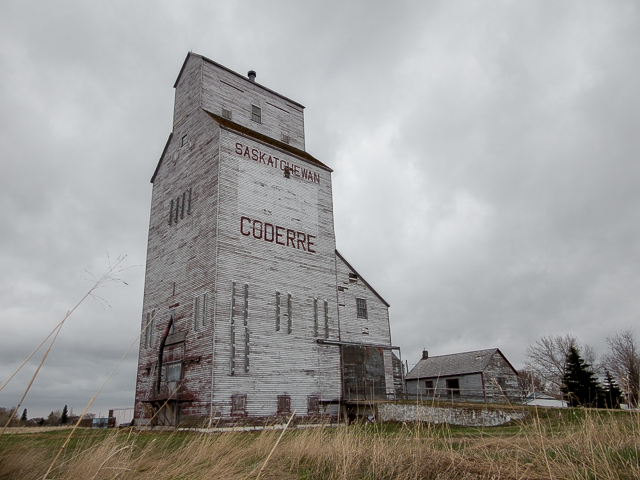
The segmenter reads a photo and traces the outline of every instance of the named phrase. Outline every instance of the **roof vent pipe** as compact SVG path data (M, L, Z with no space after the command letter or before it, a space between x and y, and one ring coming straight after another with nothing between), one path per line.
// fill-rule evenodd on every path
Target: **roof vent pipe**
M428 359L429 355L428 356L428 352L427 350L423 350L422 355L422 359Z
M252 70L250 70L247 75L250 81L255 82L256 74L256 72Z

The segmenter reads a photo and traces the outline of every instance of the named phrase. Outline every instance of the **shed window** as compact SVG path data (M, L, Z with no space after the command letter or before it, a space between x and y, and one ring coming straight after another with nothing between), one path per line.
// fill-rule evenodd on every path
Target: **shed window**
M251 120L252 120L258 123L261 123L261 108L257 106L253 105L252 104L252 109Z
M277 414L290 414L291 412L291 397L288 395L279 395L278 397Z
M238 416L246 415L246 406L247 398L246 394L235 394L237 395L232 395L231 400L231 415Z
M430 393L432 393L433 389L433 380L426 380L425 383L426 392L429 394Z
M356 299L357 305L357 317L360 318L368 318L367 315L367 308L366 301L367 300L358 298Z
M188 142L188 139L186 134L182 136L181 141L181 147L186 146Z
M446 382L447 394L449 395L453 395L457 396L461 394L460 393L459 379L447 379Z
M504 390L506 387L506 378L504 377L497 377L496 380L497 383L500 388L500 389Z
M318 415L320 412L320 397L316 395L311 395L307 397L307 411L308 415Z

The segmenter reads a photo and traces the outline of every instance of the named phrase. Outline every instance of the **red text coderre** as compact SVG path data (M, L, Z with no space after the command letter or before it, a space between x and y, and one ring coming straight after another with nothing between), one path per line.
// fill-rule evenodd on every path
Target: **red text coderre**
M313 235L258 220L254 220L243 216L240 221L240 230L242 235L288 247L313 253L317 253L313 248L315 245L314 240L317 238Z

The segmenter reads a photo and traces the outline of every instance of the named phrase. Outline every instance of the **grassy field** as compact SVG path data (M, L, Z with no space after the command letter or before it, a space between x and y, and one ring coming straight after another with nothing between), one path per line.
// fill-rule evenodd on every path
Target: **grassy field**
M479 429L419 424L372 424L343 427L294 430L286 432L265 467L265 461L282 432L271 430L249 433L141 432L126 430L78 430L47 478L66 479L253 479L375 479L640 479L640 418L639 414L618 411L550 410L530 411L527 420L505 426ZM0 437L0 479L41 479L70 432L66 430L27 433L22 429Z

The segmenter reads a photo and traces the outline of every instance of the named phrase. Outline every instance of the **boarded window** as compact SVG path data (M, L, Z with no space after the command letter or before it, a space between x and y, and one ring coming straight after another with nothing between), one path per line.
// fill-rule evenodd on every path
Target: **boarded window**
M166 382L178 382L181 380L182 364L180 363L175 363L166 366Z
M185 217L185 213L190 216L191 212L192 192L192 186L184 191L177 197L169 202L170 210L168 224L171 225L178 222L179 219L183 219Z
M246 408L247 402L247 398L246 394L236 394L231 396L231 416L245 416L247 413Z
M320 397L316 395L311 395L307 397L307 414L310 415L318 415L320 412Z
M230 110L223 108L222 109L222 116L227 119L230 120L232 120L232 113Z
M317 298L314 298L313 302L314 322L314 336L318 336L318 302Z
M244 346L244 368L245 372L249 372L249 351L250 347L249 338L248 317L249 313L249 288L248 284L244 284L244 306L243 310L244 328L244 337L245 341Z
M367 307L366 300L364 299L358 298L356 299L357 307L357 317L360 318L368 318L367 315Z
M329 338L329 312L328 301L324 300L324 314L325 338Z
M235 300L236 282L232 281L231 295L230 314L230 355L229 374L232 375L235 373L235 364L236 340L235 335L236 331L235 318Z
M253 105L250 107L252 107L251 120L252 120L258 123L261 123L261 108L257 106Z
M291 414L291 397L288 395L281 395L277 397L278 402L277 407L277 415L287 414Z
M446 382L447 395L451 395L456 396L460 395L460 392L459 379L447 379Z
M194 298L194 330L198 331L207 324L207 292L201 295Z
M276 306L276 315L275 330L278 331L280 330L280 319L281 315L280 300L280 293L276 291L276 296L275 300Z
M286 333L291 334L292 332L292 313L293 315L292 308L292 296L289 292L287 295L287 326L288 329Z

